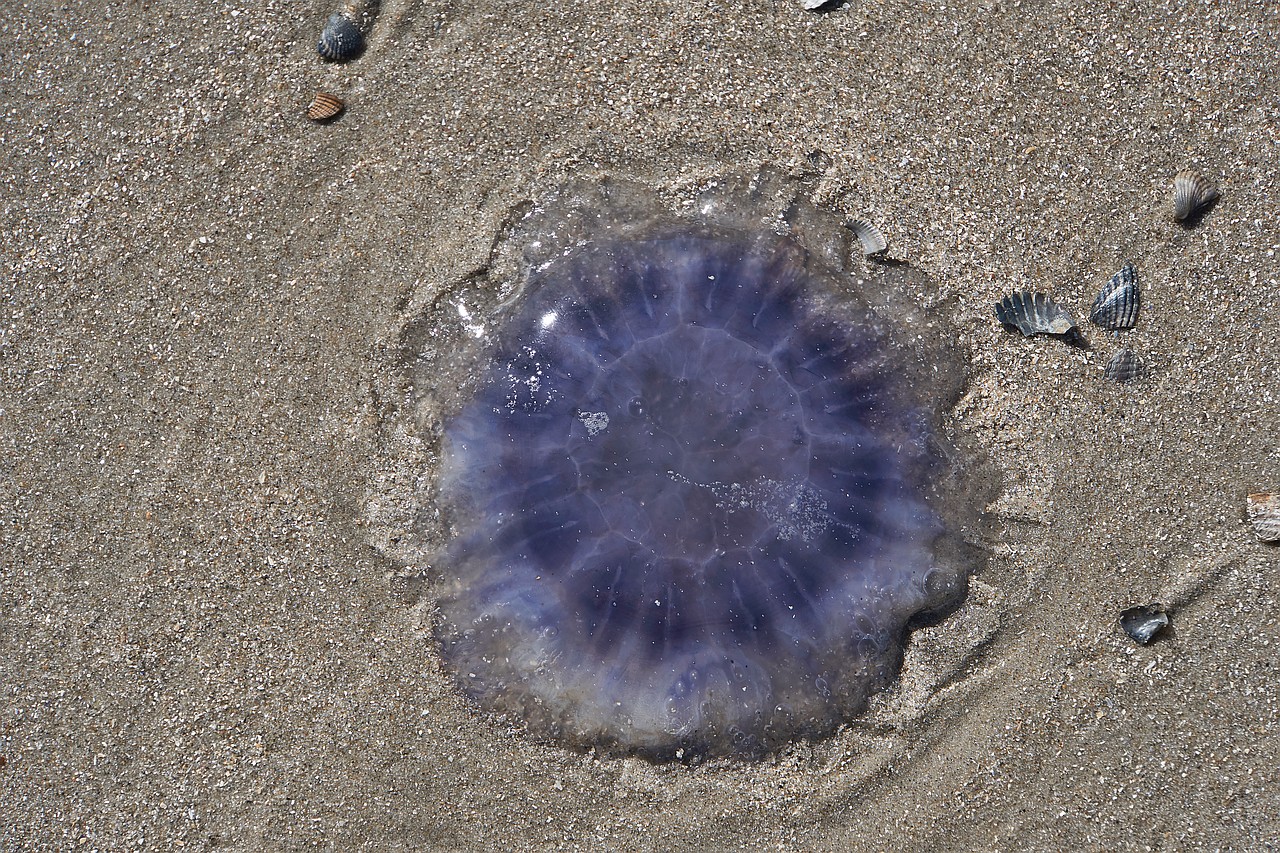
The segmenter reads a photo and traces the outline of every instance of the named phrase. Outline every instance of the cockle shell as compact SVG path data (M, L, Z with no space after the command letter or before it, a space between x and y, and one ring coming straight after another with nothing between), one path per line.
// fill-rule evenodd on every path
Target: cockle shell
M1248 494L1247 499L1247 512L1257 538L1263 542L1275 542L1280 541L1280 494L1264 492Z
M1066 309L1045 294L1024 291L1014 293L995 305L995 313L1001 323L1018 328L1025 336L1040 334L1069 335L1075 328L1075 323Z
M868 257L879 255L887 250L887 242L881 231L874 225L864 219L854 219L849 222L849 227L857 237L862 247L864 255Z
M342 62L357 57L364 49L364 34L355 20L342 12L334 12L328 19L317 45L317 51L322 58L337 62Z
M1142 363L1138 356L1129 348L1124 348L1115 354L1104 368L1104 377L1120 383L1125 383L1140 376L1143 369Z
M344 102L336 96L325 92L317 92L307 111L307 117L314 121L320 122L332 119L341 113L344 109Z
M1136 272L1132 263L1126 263L1124 267L1111 278L1099 293L1092 306L1089 317L1091 322L1106 329L1115 330L1132 328L1136 322L1140 306L1140 294L1136 278Z
M1191 219L1208 208L1218 197L1219 193L1216 187L1204 177L1189 171L1184 171L1177 174L1174 181L1174 219L1181 222Z

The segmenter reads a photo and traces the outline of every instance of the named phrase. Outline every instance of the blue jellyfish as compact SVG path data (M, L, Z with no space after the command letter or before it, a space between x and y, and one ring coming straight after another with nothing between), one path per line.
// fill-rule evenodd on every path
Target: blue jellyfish
M938 426L962 382L963 368L950 346L920 345L921 329L904 328L874 288L891 289L905 271L858 277L833 269L795 233L733 219L655 214L626 228L601 227L532 268L518 293L498 314L494 345L473 373L468 396L444 425L440 495L450 534L436 559L439 645L460 686L484 708L521 720L534 736L567 745L666 760L718 756L760 757L794 739L826 736L864 709L869 697L895 676L910 620L955 603L970 567L957 556L954 506L965 505L963 487Z

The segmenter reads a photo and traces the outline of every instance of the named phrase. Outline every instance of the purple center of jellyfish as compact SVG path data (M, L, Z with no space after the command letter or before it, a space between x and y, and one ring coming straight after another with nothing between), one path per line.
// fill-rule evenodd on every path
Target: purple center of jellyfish
M864 708L868 696L895 674L905 626L914 614L945 604L958 587L955 571L937 568L933 548L943 529L928 480L938 465L931 436L938 403L907 378L906 356L874 311L834 295L808 255L786 237L690 229L583 247L536 274L501 327L496 351L473 398L446 427L442 497L455 534L442 556L439 638L460 682L482 705L523 719L533 733L562 742L663 758L710 755L759 756L797 737L826 735Z

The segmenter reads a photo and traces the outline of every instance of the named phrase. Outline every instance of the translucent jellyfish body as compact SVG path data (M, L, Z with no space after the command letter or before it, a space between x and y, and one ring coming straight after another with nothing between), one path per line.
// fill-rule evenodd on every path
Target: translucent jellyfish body
M963 384L963 371L941 322L918 304L923 279L903 267L869 267L836 220L787 195L788 182L766 177L706 191L681 215L636 186L588 181L567 189L529 215L512 236L520 281L487 319L486 343L453 367L463 392L444 418L439 493L447 541L433 559L440 650L462 689L484 707L520 720L540 739L663 760L704 756L759 757L795 738L826 736L864 709L870 695L896 675L908 622L956 602L968 568L954 530L970 512L963 481L938 427ZM421 372L418 383L450 384Z

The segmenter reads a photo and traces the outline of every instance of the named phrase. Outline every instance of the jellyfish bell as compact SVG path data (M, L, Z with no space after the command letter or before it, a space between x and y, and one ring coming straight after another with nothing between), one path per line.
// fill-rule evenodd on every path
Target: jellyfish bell
M509 230L495 257L495 277L510 287L487 297L485 338L461 333L442 347L436 325L449 314L425 315L404 335L405 361L416 406L432 409L418 424L440 424L437 516L423 513L424 537L440 539L432 558L438 649L461 689L482 707L523 721L531 735L558 743L664 760L709 756L760 757L795 739L826 736L857 715L897 672L908 624L954 605L977 558L961 536L983 504L942 426L965 383L964 360L943 320L920 304L929 282L907 267L869 267L841 221L803 201L793 181L765 174L713 183L680 211L641 185L605 180L575 181L536 206Z

